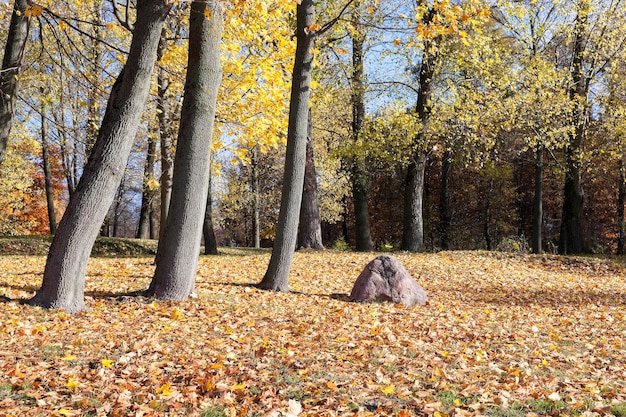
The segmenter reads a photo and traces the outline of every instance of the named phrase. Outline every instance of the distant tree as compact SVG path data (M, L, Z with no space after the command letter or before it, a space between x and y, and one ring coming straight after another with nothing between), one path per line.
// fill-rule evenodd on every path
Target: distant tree
M13 119L15 112L21 67L27 41L29 28L29 21L30 17L33 13L33 8L27 0L15 0L13 12L9 26L2 65L0 72L0 92L2 96L0 99L0 165L4 159L4 156ZM36 5L35 14L41 13L41 8Z
M309 110L308 120L305 169L303 190L302 201L299 220L298 243L298 248L323 250L324 246L322 241L320 212L317 191L317 183L318 179L316 173L312 132L311 110Z

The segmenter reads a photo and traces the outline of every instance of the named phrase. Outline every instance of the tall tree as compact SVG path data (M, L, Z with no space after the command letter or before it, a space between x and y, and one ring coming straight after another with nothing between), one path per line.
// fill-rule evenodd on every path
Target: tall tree
M293 69L284 175L280 211L275 242L267 271L259 284L259 288L285 292L289 291L288 278L296 244L299 215L303 190L306 150L306 143L309 111L314 42L316 31L312 30L315 24L314 0L302 0L297 6L296 50Z
M188 67L181 113L181 120L175 157L172 195L170 203L170 211L157 253L155 274L148 290L149 294L161 299L178 300L186 299L193 293L205 211L206 207L210 173L209 163L217 97L222 75L220 60L220 47L223 29L221 0L194 0L191 4L190 15Z
M213 174L211 171L209 179L208 192L207 196L206 207L203 225L203 234L205 245L204 255L217 255L218 253L217 243L214 226L213 215L213 201L212 182Z
M352 164L352 190L355 215L356 251L372 251L372 242L370 228L368 204L368 190L369 174L366 168L366 161L362 151L364 138L365 106L365 90L364 45L366 38L362 20L360 2L357 1L352 13L352 29L350 33L352 44L352 71L351 84L352 130L354 146L354 158Z
M432 105L432 93L437 57L438 59L436 40L426 39L424 43L424 49L418 75L418 96L415 111L419 117L422 127L414 140L415 144L415 150L408 165L405 182L403 218L403 226L402 249L412 251L418 251L424 248L423 200L424 180L426 162L426 154L424 148L426 141L426 131L429 127ZM433 5L424 20L427 25L433 20L437 13Z
M40 92L42 96L40 99L41 103L40 111L41 125L42 160L44 175L44 184L47 206L49 228L50 234L54 235L56 231L56 217L54 203L54 190L52 178L52 173L50 161L49 150L48 135L46 123L46 108L45 89L41 87Z
M29 304L62 309L75 314L84 308L84 283L87 264L91 249L119 185L149 92L152 71L156 60L156 52L163 23L172 5L171 0L137 0L137 17L130 49L126 63L113 86L99 134L82 176L57 230L48 255L42 285Z
M154 211L155 209L155 185L157 182L154 177L154 171L156 159L156 152L157 138L152 134L148 134L148 144L144 166L144 172L143 176L140 215L136 237L140 239L155 239Z
M163 235L168 215L172 189L173 165L173 150L174 145L172 123L170 116L172 113L171 107L167 101L167 93L170 83L167 70L162 63L157 70L157 115L159 128L161 173L160 178L160 220L159 235ZM158 49L158 62L161 63L164 55L167 44L167 34L164 27L162 31Z
M29 14L25 12L30 6L28 0L15 0L13 13L10 21L0 76L0 165L3 161L14 114L17 98L17 93L19 84L21 67L28 36L29 26Z
M572 130L566 150L566 169L560 239L559 240L559 252L563 254L575 254L583 252L584 248L583 223L583 197L581 155L586 128L588 114L587 97L591 79L586 76L584 67L585 63L585 46L588 33L588 18L590 10L590 0L577 0L577 12L573 37L573 48L571 72L572 84L569 90L570 99L574 106L572 117Z
M307 135L305 170L302 200L299 220L298 243L298 248L322 250L324 249L321 232L321 222L320 213L317 195L317 178L315 165L312 130L312 115L309 108Z

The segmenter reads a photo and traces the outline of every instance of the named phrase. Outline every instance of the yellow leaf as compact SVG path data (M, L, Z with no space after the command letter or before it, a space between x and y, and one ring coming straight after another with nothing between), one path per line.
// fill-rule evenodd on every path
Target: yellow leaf
M210 20L212 18L212 14L210 9L209 11L208 7L206 10L205 8L204 15L207 20Z
M234 385L232 386L231 387L232 390L244 390L246 388L246 384L244 381L243 383Z
M73 378L69 378L69 379L66 385L67 388L72 390L73 389L77 388L79 385L79 383Z
M101 364L104 367L108 368L112 368L113 364L111 360L107 359L102 359Z
M178 309L179 308L173 307L170 313L170 318L174 320L181 320L184 318L184 314Z
M77 357L73 355L67 354L60 360L67 361L72 361L77 359Z
M381 392L382 392L386 395L390 395L395 393L395 386L393 385L388 385L382 388L381 387Z
M157 389L156 394L159 395L168 396L172 394L173 392L169 383L162 385L161 387Z
M62 408L57 411L58 414L62 416L73 416L76 414L73 411Z

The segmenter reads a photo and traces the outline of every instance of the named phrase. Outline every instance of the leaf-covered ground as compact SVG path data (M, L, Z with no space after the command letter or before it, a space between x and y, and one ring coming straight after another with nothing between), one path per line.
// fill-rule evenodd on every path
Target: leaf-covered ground
M391 304L354 304L345 300L357 275L374 255L336 252L296 253L291 279L292 294L264 292L250 286L261 279L269 259L269 253L234 251L200 260L197 287L198 298L177 305L123 295L147 287L153 271L152 258L93 258L89 263L87 285L87 311L76 316L21 305L16 300L30 296L39 285L45 259L40 256L0 256L0 416L162 416L345 416L482 415L505 416L540 415L626 415L626 267L617 261L586 258L539 257L477 252L444 252L437 254L395 254L427 291L430 305L410 309Z

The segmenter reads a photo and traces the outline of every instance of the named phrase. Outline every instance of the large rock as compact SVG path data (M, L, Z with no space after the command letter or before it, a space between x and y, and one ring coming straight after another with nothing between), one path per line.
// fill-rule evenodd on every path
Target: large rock
M351 301L361 302L384 301L390 301L410 307L417 305L425 305L428 299L426 294L422 287L415 281L398 260L391 256L382 255L376 258L367 265L357 279L352 289L350 296Z

